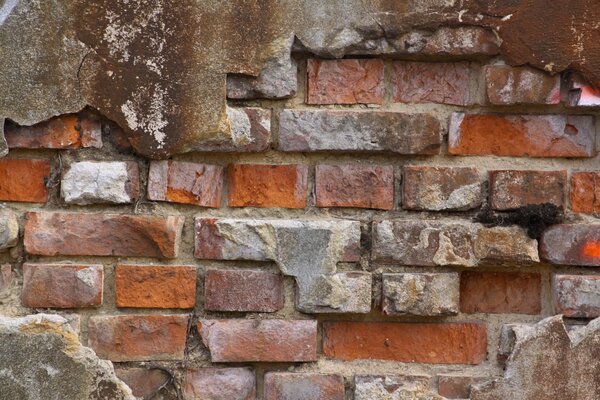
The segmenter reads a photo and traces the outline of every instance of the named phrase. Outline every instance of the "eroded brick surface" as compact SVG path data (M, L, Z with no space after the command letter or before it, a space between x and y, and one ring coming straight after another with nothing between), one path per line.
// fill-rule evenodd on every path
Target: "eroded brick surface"
M593 266L600 266L600 224L564 224L551 227L544 232L540 242L540 255L542 259L554 264L570 265Z
M505 65L489 65L484 67L484 71L486 83L486 92L489 103L497 105L528 104L558 104L560 101L560 76L556 75L552 76L541 71L528 67L513 67Z
M583 318L595 318L600 316L600 276L592 275L575 275L556 273L552 275L552 294L555 311L568 317Z
M600 214L600 172L577 172L572 174L571 179L570 191L569 191L571 207L574 212L579 213L592 214L596 215Z
M536 171L514 170L506 170L502 171L490 171L490 204L493 209L498 210L508 210L517 208L528 205L541 204L549 203L562 208L564 205L567 186L567 175L566 171Z
M256 387L254 371L249 368L198 368L196 369L188 369L185 373L182 389L183 399L186 400L207 399L216 400L254 400L256 395Z
M343 400L345 392L343 376L339 375L331 375L304 373L277 373L272 372L265 374L265 391L264 400L299 400L304 399L327 400Z
M382 309L386 315L424 315L429 316L458 314L460 281L458 273L386 273L382 274L383 297Z
M355 378L354 400L375 400L424 398L434 400L442 400L431 387L431 377L427 375L357 375Z

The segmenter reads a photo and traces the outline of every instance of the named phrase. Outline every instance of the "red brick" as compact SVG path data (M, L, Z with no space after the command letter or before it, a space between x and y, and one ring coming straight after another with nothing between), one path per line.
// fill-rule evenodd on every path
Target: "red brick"
M588 266L600 266L600 224L564 224L553 226L547 229L543 234L540 241L540 257L544 260L554 264Z
M480 383L489 379L482 377L464 376L460 375L444 374L442 375L438 375L438 393L445 398L450 399L469 399L472 384Z
M23 268L23 286L21 300L25 307L38 308L79 308L101 305L103 296L103 265L57 264L38 264L24 263Z
M325 322L323 328L323 352L326 357L348 361L359 359L368 359L391 360L406 362L445 364L478 364L485 360L487 348L487 339L486 328L483 323L404 323L382 322Z
M490 204L492 209L499 210L506 210L515 209L523 206L530 205L549 203L562 208L564 205L564 201L567 184L567 175L566 171L532 171L500 170L498 171L490 171Z
M204 309L212 311L270 312L277 311L283 307L283 279L281 275L263 271L233 270L225 270L207 269L205 276L205 302Z
M170 216L166 217L133 215L102 214L59 213L49 212L29 212L25 226L24 240L25 250L30 254L50 256L61 255L129 256L171 258L177 256L183 221L183 217Z
M190 369L186 371L182 388L183 400L195 400L199 399L222 400L256 400L255 376L254 372L248 368L200 368L198 369Z
M115 367L115 372L118 378L127 384L132 390L133 395L139 398L146 399L150 398L170 382L171 378L169 374L163 370L158 368L127 368Z
M410 103L436 103L456 105L467 105L469 101L470 71L469 64L465 62L449 63L431 63L398 61L393 64L392 84L393 88L393 102Z
M572 275L555 273L552 277L552 294L555 312L560 313L568 317L577 318L595 318L600 316L600 276L596 275Z
M20 126L13 124L7 124L5 131L5 136L9 148L20 148L37 149L41 148L56 149L77 149L83 147L102 147L101 134L101 127L98 121L75 115L63 115L32 126Z
M329 375L309 373L280 373L270 372L265 375L264 388L264 400L300 400L304 399L317 400L344 400L345 392L344 381L342 375Z
M402 208L412 210L429 210L433 211L450 210L465 210L477 207L482 203L482 183L477 169L473 167L440 167L418 166L404 166L403 174Z
M580 115L481 115L456 113L452 115L449 132L449 154L456 155L490 155L524 157L592 157L596 154L595 147L595 130L592 116Z
M47 184L50 177L50 163L46 160L16 159L0 159L0 201L9 201L28 202L45 203L48 199L48 191Z
M266 208L270 207L293 208L304 208L306 204L308 167L304 165L269 165L247 164L231 164L228 168L228 204L232 207L240 207L249 206Z
M156 161L151 163L148 180L148 198L151 200L190 204L214 208L220 208L224 173L223 168L219 166L187 162L170 161Z
M383 84L384 74L384 60L372 59L358 59L324 60L309 59L307 67L308 71L307 82L307 96L306 100L308 104L381 104L383 100L384 88Z
M560 103L560 75L558 74L553 76L542 71L529 67L513 67L506 65L489 65L484 67L487 96L489 103L497 105L528 104L556 104Z
M88 344L100 358L108 359L115 362L128 361L173 360L183 360L184 354L189 317L185 315L137 315L101 316L92 316L89 321L88 328Z
M463 313L494 313L539 314L541 310L541 275L536 273L511 273L477 272L468 271L461 273L460 308Z
M594 214L600 214L600 172L576 172L571 176L570 195L570 199L572 210L577 213Z
M389 166L336 165L317 165L315 178L316 194L316 207L345 207L368 208L391 210L394 204L394 176L393 167Z
M159 266L143 265L126 265L120 264L115 267L116 303L117 307L146 308L193 308L195 304L196 280L196 266L179 266L163 265Z
M317 321L311 320L265 320L234 319L230 320L203 320L198 322L197 328L210 352L212 362L301 362L316 361L317 333Z

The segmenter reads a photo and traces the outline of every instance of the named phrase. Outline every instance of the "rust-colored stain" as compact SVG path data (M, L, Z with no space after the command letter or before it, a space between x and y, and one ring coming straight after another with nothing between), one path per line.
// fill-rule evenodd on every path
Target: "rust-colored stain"
M588 257L595 258L600 258L600 242L596 241L590 241L585 243L582 249L582 251L583 255Z

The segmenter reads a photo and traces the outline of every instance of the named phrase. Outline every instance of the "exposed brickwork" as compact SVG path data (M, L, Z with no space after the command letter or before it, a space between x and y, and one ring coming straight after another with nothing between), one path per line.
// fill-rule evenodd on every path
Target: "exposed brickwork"
M578 213L593 214L595 215L600 214L600 172L576 172L571 176L570 195L570 202L573 211Z
M567 186L567 175L566 171L522 171L508 170L504 171L490 171L490 204L493 210L509 210L532 204L540 204L549 203L562 208L564 205Z
M343 377L340 375L328 375L301 373L267 373L265 376L265 383L264 400L290 400L303 399L326 400L344 400L345 391Z
M47 186L50 176L50 163L46 160L18 159L0 159L0 201L9 201L30 202L45 203L48 199L48 190Z

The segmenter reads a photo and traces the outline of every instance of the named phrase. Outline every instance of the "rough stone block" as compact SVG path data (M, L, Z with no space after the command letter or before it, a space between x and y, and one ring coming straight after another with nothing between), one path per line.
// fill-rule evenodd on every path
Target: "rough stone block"
M183 223L183 217L170 216L166 217L133 215L68 213L41 212L28 212L25 226L24 243L26 251L30 254L50 256L59 255L130 256L172 258L177 256Z
M316 200L317 207L345 207L368 208L391 210L394 205L394 176L393 167L389 166L337 165L321 165L316 166L315 184Z
M150 165L148 180L148 200L164 201L216 208L220 208L223 183L224 171L222 166L167 160L169 161L153 161Z
M490 204L492 209L497 210L508 210L530 205L549 203L562 208L564 205L564 201L567 184L567 171L540 171L518 170L499 170L497 171L490 171Z
M88 323L88 344L101 358L108 359L114 362L137 361L183 360L188 326L189 316L185 315L146 315L138 314L134 315L102 316L91 316Z
M600 172L577 172L572 174L571 178L570 193L570 199L572 210L577 213L600 215Z
M185 372L183 384L182 388L183 400L209 399L212 400L256 400L256 385L254 372L249 368L199 368L197 369L189 369Z
M323 352L326 357L348 361L362 359L395 360L393 361L441 364L478 364L485 360L487 351L487 336L485 324L479 323L405 323L383 322L324 322L323 327Z
M513 67L506 65L486 65L484 69L487 98L490 104L499 105L530 104L556 104L560 103L560 75L553 76L542 71L529 67Z
M555 273L552 277L552 293L555 311L568 317L579 318L595 318L600 316L600 276L594 275L572 275Z
M47 185L50 178L50 164L48 160L16 159L0 159L0 201L30 202L37 203L45 203L48 199L48 190Z
M200 320L197 327L204 343L210 351L212 362L308 362L317 360L316 348L317 344L317 321L311 320L264 320L233 319L229 320Z
M437 103L453 105L467 105L470 101L469 91L471 70L468 62L440 63L396 61L393 65L392 81L393 89L393 101L404 103Z
M435 393L431 387L431 377L426 375L357 375L355 378L354 400L392 400L413 399L444 400Z
M441 136L442 130L439 121L431 114L410 114L397 112L340 110L285 110L280 113L279 142L279 149L286 152L301 151L350 151L391 152L399 154L420 154L429 155L438 154L441 146Z
M0 214L0 251L4 251L17 245L19 236L19 225L15 214L9 211L2 211Z
M235 270L226 270L208 269L205 273L205 298L204 309L212 311L266 312L274 312L283 308L284 302L282 275L263 271Z
M451 211L472 209L481 205L482 199L482 181L476 168L472 167L440 167L418 166L404 166L403 171L403 187L402 208L412 210Z
M71 164L63 175L61 183L61 195L66 203L84 205L98 203L107 203L118 204L131 203L139 197L139 170L137 162L94 162L84 161Z
M593 117L584 115L485 115L454 113L451 118L449 133L449 144L448 153L454 155L489 155L523 157L592 157L596 154L595 145L595 131Z
M33 308L77 308L101 306L103 297L103 265L41 264L24 263L23 268L23 285L21 299L23 306Z
M591 266L600 266L600 224L564 224L553 226L547 229L542 236L540 243L540 255L542 259L553 264Z
M264 400L301 400L305 399L318 400L344 400L345 392L344 381L342 375L332 375L305 373L268 372L265 376L264 380Z
M459 295L460 281L458 273L384 273L382 277L383 287L383 299L382 308L385 315L415 315L432 316L457 314L459 310Z
M307 104L382 104L384 91L384 61L379 59L354 59L326 60L308 59L307 90L306 100Z
M132 265L118 264L115 268L115 295L117 307L146 308L191 308L195 307L196 279L196 266L148 265Z

